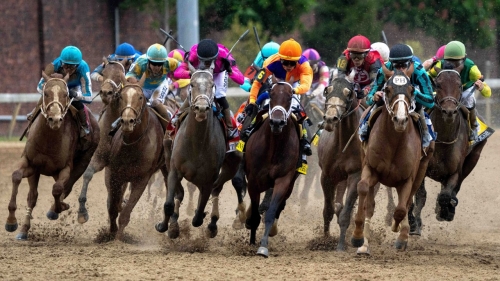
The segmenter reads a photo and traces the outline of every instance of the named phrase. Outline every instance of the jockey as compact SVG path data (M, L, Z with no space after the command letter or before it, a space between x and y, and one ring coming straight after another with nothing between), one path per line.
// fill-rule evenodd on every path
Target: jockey
M301 54L309 60L309 63L313 71L313 77L312 84L310 90L305 94L315 97L322 98L324 90L328 85L329 81L329 69L325 62L321 60L319 53L314 49L310 48L306 50Z
M431 82L427 74L422 65L415 61L413 61L414 57L410 47L404 44L396 44L390 49L389 62L385 63L386 68L391 71L397 68L403 71L408 70L410 81L414 88L416 107L415 111L418 111L422 128L422 145L424 148L428 147L433 138L429 133L424 113L424 107L431 109L434 105ZM370 105L381 102L384 95L383 89L385 82L385 75L381 67L378 72L372 88L366 99L367 104ZM368 119L369 114L363 121L359 133L362 139L366 139L368 127L365 123Z
M446 45L442 45L437 51L435 55L431 58L425 61L424 61L423 65L424 69L428 71L429 69L433 67L436 63L444 58L444 52Z
M390 50L386 43L380 42L376 42L371 44L371 51L377 51L380 55L384 63L388 62L389 60L389 56Z
M466 57L466 52L464 44L458 41L451 41L446 46L444 52L444 59L437 62L435 66L443 69L448 68L453 69L463 64L463 68L460 73L461 80L463 89L465 89L462 94L461 100L460 102L466 106L470 113L469 119L471 130L469 137L470 142L477 138L479 126L476 120L477 114L475 107L476 101L473 91L477 89L483 97L491 97L491 88L486 83L482 81L483 76L478 68L473 61ZM436 69L432 68L428 71L430 78L435 78L437 75Z
M188 61L184 61L174 74L174 78L179 79L189 79L191 74L189 70L189 64L198 69L207 69L213 66L213 76L215 87L215 99L222 108L224 119L228 132L228 140L236 137L238 133L237 128L233 127L229 105L226 99L226 94L228 87L228 77L240 86L244 83L244 76L238 68L235 60L224 45L218 44L214 41L210 39L202 39L199 43L192 46L188 55ZM176 115L177 119L189 106L189 102L184 102Z
M176 59L170 58L168 56L166 48L160 44L153 44L148 49L145 55L141 55L131 66L126 76L127 81L131 83L138 83L144 74L146 75L143 87L143 92L150 106L156 110L163 120L160 120L164 127L170 118L167 108L164 106L165 98L169 89L167 74L173 72L180 64Z
M190 81L190 79L175 79L174 76L174 72L169 72L167 75L171 82L169 86L170 92L171 90L174 94L178 88L183 88L189 85ZM168 53L168 57L171 58L176 59L181 64L184 60L185 52L181 49L175 49Z
M351 38L348 43L347 48L337 60L338 77L344 77L349 75L353 70L355 71L354 80L355 86L354 88L357 94L357 98L361 99L370 92L370 85L376 77L377 73L383 62L378 52L370 52L371 45L369 39L362 35L358 35Z
M76 46L66 46L61 52L60 56L46 66L44 71L49 77L56 78L62 78L68 74L69 74L69 79L67 83L69 97L74 99L71 104L78 110L77 117L81 126L80 137L86 137L90 132L87 123L83 103L92 103L92 97L89 65L83 60L81 51ZM27 117L31 124L34 119L34 117L39 109L42 102L41 98L34 110ZM37 89L38 92L43 95L43 86L46 81L42 77L38 84Z
M279 44L272 41L265 44L260 52L258 53L251 66L247 69L255 71L256 72L252 72L252 78L246 77L245 76L245 81L243 85L239 86L241 88L247 92L250 92L252 85L252 84L256 77L256 75L261 69L265 60L272 55L278 53L280 45Z
M300 141L302 151L308 156L312 155L310 144L307 138L307 134L306 127L309 123L303 121L308 118L300 105L296 95L307 93L311 87L313 75L313 71L306 57L302 56L302 49L299 43L292 38L283 42L280 46L278 54L273 55L264 61L263 67L259 72L256 79L254 81L250 92L249 103L245 109L248 117L254 110L258 94L263 82L271 75L280 80L290 83L293 87L294 98L292 100L292 110L299 118L302 125L303 136ZM252 124L248 129L245 130L243 138L247 137L253 128Z
M116 49L114 54L110 54L107 58L108 62L111 61L121 61L127 58L127 62L124 66L125 72L129 69L131 64L140 56L136 51L134 47L130 44L125 42L119 45ZM103 79L102 74L104 67L104 61L102 64L98 65L95 69L91 74L91 79L97 82L102 82Z

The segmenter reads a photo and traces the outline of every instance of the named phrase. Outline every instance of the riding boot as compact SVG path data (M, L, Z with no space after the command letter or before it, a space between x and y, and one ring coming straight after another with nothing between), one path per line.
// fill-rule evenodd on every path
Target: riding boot
M172 119L171 122L177 129L180 124L180 117L189 107L189 101L185 100L182 104L180 108L177 111L177 112Z
M478 135L478 127L479 125L477 121L477 112L474 106L473 108L469 108L469 118L470 128L471 130L469 136L469 141L473 141L477 139Z
M157 104L153 103L152 106L153 109L160 115L159 118L158 118L161 124L164 131L166 130L168 123L171 119L171 117L170 117L167 109L163 104L159 103Z
M250 135L254 129L255 127L256 122L256 118L257 117L253 118L251 122L246 128L244 126L241 130L240 135L240 140L244 142L247 142ZM242 123L243 124L245 124L246 118L251 118L251 117L247 115Z
M29 121L29 125L30 124L34 121L37 116L38 111L41 109L42 99L43 98L40 98L37 104L33 110L33 111L27 114L27 120Z
M231 113L229 108L227 108L222 111L224 120L227 128L227 136L228 140L235 138L238 134L237 128L234 128L232 122Z
M78 110L77 117L79 121L81 126L80 131L80 137L83 138L87 136L90 132L87 122L86 114L84 109L80 109L82 110Z
M423 148L425 148L429 146L431 141L432 141L432 137L429 132L427 124L425 118L423 106L419 111L419 120L421 124L422 132L422 144Z
M311 122L307 119L305 119L302 123L302 139L301 137L300 143L301 151L308 156L311 156L312 154L311 146L308 140L307 127L308 129L309 123L307 122Z

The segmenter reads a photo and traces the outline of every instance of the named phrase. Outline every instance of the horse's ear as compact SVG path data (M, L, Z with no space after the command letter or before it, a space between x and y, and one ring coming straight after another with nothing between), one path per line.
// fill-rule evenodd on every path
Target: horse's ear
M386 82L389 78L393 76L394 72L395 71L390 71L386 66L385 64L382 64L382 69L385 76L385 78Z
M323 94L325 97L329 95L333 90L333 86L331 85L326 88L325 89L323 93Z
M103 61L104 65L107 65L109 62L107 58L105 57L103 57Z
M278 80L273 74L272 79L272 84L278 83Z
M146 79L146 72L144 72L139 82L140 83L138 83L141 88L143 87Z
M124 73L122 72L120 72L120 80L123 85L129 84L128 83L128 82L126 78Z
M343 94L346 98L347 97L350 95L351 91L350 89L346 88L344 88L343 90Z
M121 65L126 66L129 60L130 59L127 58L123 59L121 62L120 60L120 64L123 64Z
M462 69L463 71L464 65L465 64L460 64L459 66L454 69L455 70L460 73L461 73Z
M190 64L192 63L188 61L188 67L191 74L193 74L196 70L192 64Z
M436 66L435 67L434 65L433 70L438 74L441 70L442 69Z
M49 80L51 78L44 72L46 71L42 70L42 76L45 81L45 82Z
M410 64L409 68L404 71L404 73L405 73L407 77L411 77L412 73L413 75L414 69L414 63L410 63Z
M67 83L69 80L69 76L70 76L68 72L64 77L63 80Z
M347 80L351 83L355 82L354 81L354 78L357 72L355 69L352 69L349 75L347 76L346 77Z

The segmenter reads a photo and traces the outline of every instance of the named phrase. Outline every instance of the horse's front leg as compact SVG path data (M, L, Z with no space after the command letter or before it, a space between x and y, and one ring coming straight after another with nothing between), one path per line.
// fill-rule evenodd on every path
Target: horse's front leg
M69 209L69 205L61 201L65 198L63 193L65 184L68 180L70 176L71 167L68 165L59 172L57 179L53 186L52 190L52 194L54 198L54 203L45 216L51 220L57 220L61 212Z
M338 222L340 230L339 241L336 250L339 251L345 251L346 247L345 243L347 230L350 224L352 213L353 208L356 201L358 197L357 188L357 184L360 180L361 172L359 171L348 176L347 183L347 194L345 202L345 206L341 210L341 211L338 215Z
M422 227L422 223L421 212L424 206L425 206L427 194L425 187L425 179L424 179L421 184L420 188L417 191L414 197L415 201L413 205L413 212L409 211L408 216L409 216L410 230L410 235L416 235L420 236L421 235ZM413 220L410 220L411 217L413 217Z
M396 249L401 250L406 250L407 245L409 236L410 227L408 221L408 209L412 202L412 188L413 184L412 180L408 180L407 182L400 186L396 188L398 193L398 204L395 209L393 217L394 219L391 229L394 233L399 231L399 235L396 240L395 245Z
M21 240L27 240L28 236L28 232L30 228L30 224L32 217L32 212L36 204L38 197L38 189L37 191L40 175L40 174L36 173L29 177L28 176L29 187L29 191L27 201L27 208L25 217L20 231L16 237L16 239Z
M19 186L23 178L32 176L34 174L34 170L28 165L28 161L26 157L22 157L18 166L19 168L13 172L11 177L13 186L11 193L11 198L8 206L9 214L5 226L6 231L10 232L14 232L18 227L18 223L16 218L15 213L17 209L17 205L16 200Z
M246 177L244 169L244 161L241 161L238 167L238 171L232 179L232 184L236 192L238 201L238 205L236 211L236 217L233 222L233 229L242 229L246 220L246 208L244 200L247 190L247 186Z
M174 168L168 171L167 188L167 194L166 199L164 205L164 219L156 224L155 228L158 232L163 233L168 230L170 221L172 227L177 228L174 232L169 231L169 236L172 238L178 238L178 225L177 221L179 216L178 209L180 205L180 200L174 198L176 190L183 190L181 183L183 177L177 169ZM174 237L170 236L173 235Z
M80 195L78 199L79 203L78 218L78 222L81 224L85 223L89 220L88 212L85 205L87 200L87 194L89 182L92 180L94 174L100 171L104 168L106 164L104 160L99 157L97 151L90 163L83 174L83 182L81 191Z
M145 189L148 183L149 179L148 177L145 177L141 180L136 182L130 183L130 194L129 198L127 202L123 207L120 213L118 220L118 230L115 236L116 240L123 240L124 229L128 224L130 220L130 215L133 209L139 200Z
M378 178L372 172L371 168L365 165L362 170L361 179L357 185L358 199L358 208L357 212L355 216L355 228L352 234L351 239L351 244L355 247L361 247L364 242L364 232L365 212L367 196L370 189L372 187L378 182Z
M195 212L195 215L192 220L192 226L197 227L201 226L206 215L205 209L211 194L213 188L213 184L210 183L202 186L199 188L200 192L200 194L198 200L197 208Z

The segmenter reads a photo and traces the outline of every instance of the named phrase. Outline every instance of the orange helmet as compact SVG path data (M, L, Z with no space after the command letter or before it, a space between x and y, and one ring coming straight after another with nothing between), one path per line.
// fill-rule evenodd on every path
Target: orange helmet
M369 39L364 36L360 35L358 35L351 38L348 43L347 48L348 51L356 52L360 52L360 53L369 51L371 47L371 43L370 43Z
M299 43L295 41L295 40L291 38L291 39L284 41L280 46L279 51L279 55L282 59L292 61L298 61L300 58L302 54L302 49Z

